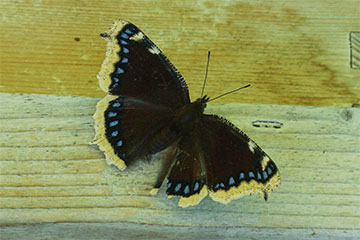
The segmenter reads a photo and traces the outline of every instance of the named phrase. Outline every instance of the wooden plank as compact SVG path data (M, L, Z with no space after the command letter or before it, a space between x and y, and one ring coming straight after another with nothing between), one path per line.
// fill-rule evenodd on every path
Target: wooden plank
M244 103L323 106L342 106L349 107L360 102L360 70L350 67L350 32L360 32L359 0L334 1L330 0L306 1L297 0L280 2L275 0L263 1L198 1L188 0L175 2L163 0L151 1L140 0L135 2L126 0L87 1L85 5L82 1L23 1L1 0L0 5L2 19L0 23L0 91L11 93L38 93L74 96L104 96L98 85L96 75L105 56L105 41L99 38L99 34L109 28L114 21L120 18L130 20L136 24L159 46L178 68L189 84L192 98L199 97L205 70L207 51L212 51L208 83L205 93L214 96L249 83L253 86L240 94L233 94L218 102L240 102Z
M270 196L267 203L258 196L249 196L232 202L228 205L223 205L206 198L197 206L185 209L177 207L177 198L167 199L163 187L155 197L149 194L159 168L159 161L139 162L122 172L106 165L103 154L96 147L89 144L94 135L92 115L98 98L53 96L49 95L0 94L0 207L0 235L8 239L39 236L36 230L41 230L46 237L62 235L71 238L76 230L79 235L74 238L86 239L89 234L85 229L95 229L100 232L110 231L109 236L113 236L120 231L123 238L142 239L144 235L152 238L180 236L188 230L193 237L208 234L215 238L221 233L226 238L237 238L241 236L266 237L270 239L297 239L302 238L323 239L332 238L353 239L360 233L360 180L358 176L360 156L360 139L359 130L360 110L356 108L283 106L238 104L210 105L206 111L221 114L230 119L258 143L276 162L280 170L282 183ZM256 127L251 123L256 120L282 122L281 128ZM111 231L107 226L115 226ZM72 222L57 224L46 223ZM61 230L68 227L68 231Z
M334 230L330 232L325 229L304 229L262 228L251 228L245 227L231 228L221 231L215 227L180 227L151 225L153 226L130 223L124 223L120 225L116 223L53 223L51 224L43 224L19 226L11 226L6 228L6 232L0 229L0 234L3 239L21 239L25 234L29 240L36 239L85 239L175 239L199 239L203 238L210 239L277 239L281 240L302 239L345 239L343 240L357 239L359 231L355 230Z

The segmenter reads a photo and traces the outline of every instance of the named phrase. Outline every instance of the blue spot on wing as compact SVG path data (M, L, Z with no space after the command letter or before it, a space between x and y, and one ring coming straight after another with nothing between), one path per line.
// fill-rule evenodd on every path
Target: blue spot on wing
M129 37L130 36L125 33L122 33L120 36L125 39L128 39Z
M197 191L199 188L199 184L196 180L194 187L194 191Z
M174 192L178 192L179 191L181 187L181 183L178 183L175 188L174 191Z
M261 180L262 178L261 174L259 173L261 172L257 172L257 176L258 180Z
M117 74L121 74L124 73L124 69L118 67L116 71Z
M240 181L245 178L245 175L242 171L239 176L239 179Z
M131 35L132 34L134 33L130 30L128 28L127 30L126 28L125 32Z
M117 142L117 146L120 147L123 145L123 141L121 140Z
M120 107L121 105L121 103L116 102L111 105L114 107Z
M189 187L187 184L186 187L184 189L184 194L188 194L190 192Z
M231 186L235 184L235 181L233 177L230 177L229 180L229 185Z
M112 127L117 125L118 123L117 119L116 121L114 121L110 122L109 126Z
M108 117L113 117L117 116L117 113L115 112L109 112L108 115Z

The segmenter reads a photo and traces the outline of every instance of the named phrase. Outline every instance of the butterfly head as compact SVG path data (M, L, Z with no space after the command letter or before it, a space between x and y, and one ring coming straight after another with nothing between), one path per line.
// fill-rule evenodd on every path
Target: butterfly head
M210 98L206 95L202 97L197 99L193 104L195 105L195 108L197 108L199 112L203 113L205 108L206 108L206 105Z

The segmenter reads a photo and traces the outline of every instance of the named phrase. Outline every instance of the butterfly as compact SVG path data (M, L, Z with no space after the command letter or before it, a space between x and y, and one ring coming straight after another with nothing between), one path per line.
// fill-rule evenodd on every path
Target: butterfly
M154 43L138 28L128 21L118 20L108 31L99 35L107 40L106 57L97 76L101 87L107 94L102 100L98 102L94 116L96 135L94 141L105 154L107 163L123 170L134 161L164 151L168 152L151 194L156 194L167 177L166 193L170 196L179 196L179 206L184 207L196 205L208 194L213 200L226 204L245 195L258 193L267 200L269 193L281 183L277 166L263 150L244 133L223 117L203 113L209 98L205 96L191 102L187 85L184 79L174 66Z

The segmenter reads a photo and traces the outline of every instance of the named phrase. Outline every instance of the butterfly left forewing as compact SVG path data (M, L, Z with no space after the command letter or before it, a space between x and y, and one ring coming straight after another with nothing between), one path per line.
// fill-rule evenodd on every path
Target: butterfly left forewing
M127 96L140 99L145 101L175 109L179 108L190 102L188 88L183 78L172 63L166 57L162 52L141 30L131 23L123 20L118 20L109 30L101 35L107 42L107 46L106 57L98 74L99 83L102 89L112 95L116 95Z

